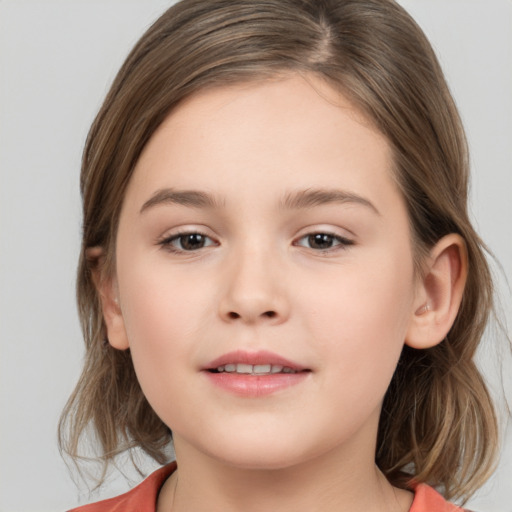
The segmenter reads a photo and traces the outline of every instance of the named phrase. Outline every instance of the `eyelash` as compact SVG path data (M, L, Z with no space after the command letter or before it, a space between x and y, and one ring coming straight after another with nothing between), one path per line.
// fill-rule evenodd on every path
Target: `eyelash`
M185 253L193 253L206 247L214 245L218 245L211 237L199 231L186 231L177 233L165 238L157 243L161 246L166 250L172 253L182 254ZM191 236L199 236L212 242L197 249L187 249L183 248L183 242L185 238ZM174 246L172 242L180 241L181 248Z
M348 247L354 245L354 241L327 231L315 231L317 232L312 232L302 236L303 237L298 238L294 245L308 248L314 251L322 254L326 254L338 250L344 250ZM308 240L311 244L312 239L319 236L323 237L327 237L332 242L338 242L330 247L326 248L318 248L308 247L300 243L301 240Z
M199 231L184 231L165 238L157 243L166 250L172 253L179 254L187 253L191 254L210 246L219 245L211 237ZM348 247L354 245L353 241L344 237L325 231L316 231L304 235L300 237L293 242L294 246L304 247L320 254L325 254L340 250L344 250ZM208 240L210 242L195 249L187 249L183 247L183 243L186 237L192 237L190 236L202 237L204 241ZM327 242L335 244L325 248L317 248L311 247L314 237L327 237ZM299 243L303 240L308 240L309 246ZM175 242L179 242L180 248L173 245Z

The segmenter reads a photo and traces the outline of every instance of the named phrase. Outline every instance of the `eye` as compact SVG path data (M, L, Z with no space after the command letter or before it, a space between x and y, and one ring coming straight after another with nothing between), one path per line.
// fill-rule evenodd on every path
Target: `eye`
M208 236L198 232L189 232L187 233L180 233L166 238L160 242L160 245L173 252L188 252L195 251L217 244Z
M352 241L341 236L323 232L319 232L315 233L311 233L300 238L295 244L296 245L316 250L323 251L335 248L337 246L346 246L353 245Z

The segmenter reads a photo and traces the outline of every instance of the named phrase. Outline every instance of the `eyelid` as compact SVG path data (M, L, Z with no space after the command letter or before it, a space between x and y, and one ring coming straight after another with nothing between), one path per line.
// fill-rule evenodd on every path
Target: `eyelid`
M304 231L298 236L294 238L293 245L297 246L304 247L318 253L326 253L333 252L337 250L344 250L351 246L355 245L355 241L351 238L340 234L331 228L322 228L322 225L317 227L311 227L306 231ZM325 249L308 247L298 242L317 234L328 235L338 242L331 247Z
M308 235L319 233L331 235L335 237L354 242L356 238L356 234L348 228L337 225L320 223L318 224L313 224L302 227L298 232L295 239Z
M219 245L219 242L211 235L206 233L207 230L191 226L184 226L177 229L171 233L158 238L156 244L165 250L173 253L186 254L194 254L205 248ZM199 235L212 242L203 247L201 247L195 250L191 250L181 249L172 245L173 242L181 237L187 236L188 235Z
M162 248L170 252L190 255L198 252L208 247L221 245L215 237L208 233L209 229L204 229L198 226L182 226L158 238L155 243ZM355 240L339 233L336 229L330 228L325 228L320 225L318 226L312 226L303 229L301 233L293 239L292 245L303 247L317 253L327 253L346 249L350 246L355 245ZM173 242L186 235L199 235L210 241L205 246L194 249L181 249L173 245ZM317 234L327 235L337 242L333 246L326 248L320 248L308 247L304 244L300 243L301 241Z

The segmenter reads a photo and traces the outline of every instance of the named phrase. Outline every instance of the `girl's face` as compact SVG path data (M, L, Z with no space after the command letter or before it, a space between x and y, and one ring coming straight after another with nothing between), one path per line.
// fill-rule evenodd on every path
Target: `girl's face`
M393 180L391 150L385 138L342 96L315 77L295 77L219 88L198 93L175 109L149 141L137 165L124 199L117 240L117 272L111 289L120 303L116 320L108 320L110 342L117 348L130 348L140 385L155 411L173 431L177 454L191 452L243 468L284 468L324 455L346 458L366 454L373 464L376 433L382 400L396 366L417 302L410 232L405 203Z

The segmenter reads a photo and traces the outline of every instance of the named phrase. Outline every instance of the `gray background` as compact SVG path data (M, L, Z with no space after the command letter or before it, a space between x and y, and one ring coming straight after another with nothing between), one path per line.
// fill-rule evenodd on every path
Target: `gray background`
M83 349L74 302L74 277L80 230L78 179L81 152L87 130L121 62L146 27L171 3L163 0L0 0L0 433L0 512L53 511L73 507L80 500L97 499L121 492L129 485L115 473L101 492L89 496L84 488L77 490L56 448L57 419L78 375ZM473 170L472 213L481 234L503 266L503 273L497 269L505 316L511 322L510 292L504 281L512 279L512 2L508 0L401 0L429 35L440 57L465 122L472 151ZM481 512L512 512L512 435L509 430L502 460L495 476L470 505ZM482 364L499 399L503 394L496 363L504 358L505 386L510 394L512 367L503 340L497 353L495 337L489 336L482 350Z

